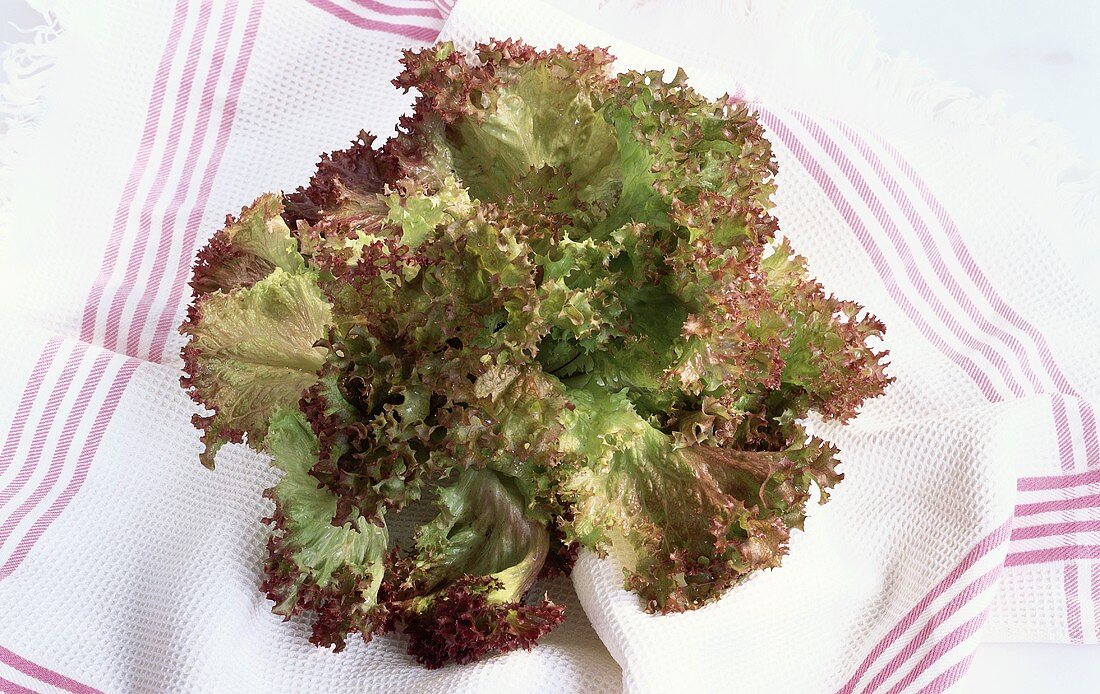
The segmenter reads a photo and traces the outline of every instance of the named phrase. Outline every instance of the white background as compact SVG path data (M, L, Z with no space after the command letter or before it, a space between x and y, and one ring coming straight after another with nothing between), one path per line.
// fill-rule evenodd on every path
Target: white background
M1045 0L1041 2L1014 0L852 0L877 22L882 48L891 53L910 52L924 61L940 75L973 88L977 94L1003 96L1010 111L1022 111L1064 125L1078 151L1087 159L1100 163L1100 0ZM1100 692L1100 646L1072 646L1053 644L985 644L978 651L969 675L956 687L959 692L993 692L1038 694L1055 691ZM36 17L23 0L0 0L0 46L22 39L17 27L33 27Z
M881 47L889 53L911 53L935 70L938 76L972 88L977 94L1002 96L1009 111L1026 113L1061 124L1068 130L1079 153L1096 164L1100 159L1100 1L1086 0L850 0L872 18L877 26Z

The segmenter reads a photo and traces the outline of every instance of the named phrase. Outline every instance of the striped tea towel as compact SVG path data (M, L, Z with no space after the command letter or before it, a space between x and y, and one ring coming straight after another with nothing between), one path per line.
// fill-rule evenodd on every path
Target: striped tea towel
M51 0L60 36L17 54L3 104L0 278L6 313L0 324L0 430L0 691L105 691L630 692L703 691L883 692L944 691L962 677L981 639L1097 642L1100 625L1100 451L1094 407L1100 390L1098 294L1078 271L1097 249L1097 187L1054 145L1049 131L929 79L910 63L878 56L864 22L839 1L591 3L580 0L226 0L94 3ZM623 584L617 560L582 556L571 578L548 589L569 611L568 622L535 649L429 672L414 664L398 638L379 638L335 654L308 645L304 624L279 620L257 589L267 508L259 493L274 480L263 455L227 446L214 474L197 465L198 437L189 422L193 407L178 385L181 322L192 255L225 217L264 190L293 188L306 180L319 153L342 147L361 128L388 135L410 99L389 86L402 48L429 44L441 35L460 44L514 35L536 45L608 45L624 67L684 67L699 90L751 102L768 128L780 166L778 212L782 229L829 290L864 303L887 323L895 385L847 427L810 423L844 450L846 480L795 537L783 568L759 575L703 610L674 616L647 616ZM42 85L37 107L26 93Z

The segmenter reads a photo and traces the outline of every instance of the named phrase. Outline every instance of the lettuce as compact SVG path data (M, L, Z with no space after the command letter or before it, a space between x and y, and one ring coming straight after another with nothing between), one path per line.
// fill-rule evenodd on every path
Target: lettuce
M265 566L267 576L262 588L275 604L273 611L288 618L305 610L315 613L312 639L315 643L343 648L345 634L354 631L369 634L384 623L387 613L377 598L384 577L388 546L388 535L385 526L378 526L361 517L340 527L331 524L337 501L332 494L320 488L309 473L316 460L317 441L301 413L291 409L280 409L273 414L265 442L276 466L285 473L280 482L265 493L275 502L275 513L268 521L272 526Z
M200 254L192 283L197 295L180 330L191 338L182 355L187 373L182 382L196 400L215 413L208 416L195 415L194 422L205 430L203 462L212 469L216 452L225 441L241 441L246 434L257 449L264 440L270 416L281 406L295 406L302 391L316 381L316 374L325 362L326 352L315 345L332 323L331 307L319 289L316 271L308 268L280 214L283 208L277 196L265 195L214 236Z
M810 412L843 422L887 386L881 324L855 303L835 299L808 275L805 261L780 239L771 206L776 166L762 126L746 108L701 97L681 73L613 73L611 56L601 49L539 51L515 41L491 41L465 56L448 43L405 55L395 86L419 92L413 110L381 146L363 132L349 149L324 156L308 185L288 195L264 195L213 237L195 265L183 384L212 414L201 417L208 465L223 442L242 442L269 454L285 476L268 494L275 503L264 587L280 615L311 614L314 643L342 648L348 635L404 631L412 655L429 668L531 645L563 619L562 607L531 594L538 579L569 570L578 549L624 548L627 585L652 612L683 611L711 602L754 570L777 567L816 487L823 502L840 478L836 447L806 433L801 423ZM438 510L404 550L388 536L387 521L415 503Z

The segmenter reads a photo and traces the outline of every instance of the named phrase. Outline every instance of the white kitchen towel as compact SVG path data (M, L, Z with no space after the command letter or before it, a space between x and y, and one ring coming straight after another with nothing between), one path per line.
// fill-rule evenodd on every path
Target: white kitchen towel
M266 0L89 3L54 0L60 37L20 53L0 114L8 118L0 142L0 279L5 309L0 372L0 691L685 691L943 691L959 680L981 639L1096 642L1100 628L1100 450L1094 409L1100 389L1098 296L1084 271L1097 251L1097 182L1067 154L1053 131L930 79L911 63L881 57L863 20L840 2L589 3L488 0ZM512 35L538 45L608 45L626 67L684 67L700 90L750 101L766 124L780 164L778 212L783 230L829 290L865 304L886 322L895 385L847 427L810 423L842 448L846 481L796 536L782 568L761 574L706 609L677 616L645 616L614 561L582 555L572 579L548 587L570 609L566 624L534 649L431 672L414 665L399 637L379 638L335 654L308 645L303 623L279 621L257 589L270 471L262 455L227 446L213 474L197 465L198 438L188 422L193 408L178 386L179 324L188 298L186 280L193 253L229 214L263 191L293 188L306 180L319 153L344 146L361 127L386 136L410 100L389 85L402 47L428 45L441 32L458 43ZM40 84L37 107L25 96Z

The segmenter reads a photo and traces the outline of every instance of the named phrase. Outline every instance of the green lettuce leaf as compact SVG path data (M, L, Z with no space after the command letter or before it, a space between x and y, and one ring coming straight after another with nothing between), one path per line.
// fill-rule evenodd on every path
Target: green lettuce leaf
M692 609L714 599L753 570L777 566L786 549L789 525L803 515L808 486L783 453L733 450L704 445L678 446L673 437L655 428L636 413L625 394L586 389L568 393L574 407L567 416L563 445L585 462L562 476L563 494L572 501L573 518L566 531L585 545L601 551L618 542L633 561L627 568L627 586L640 593L650 611L670 612Z
M268 194L260 197L250 206L244 209L236 220L230 218L224 228L216 233L200 251L197 257L191 285L199 296L220 291L227 292L239 287L248 287L267 276L277 267L291 274L305 271L305 260L298 250L298 245L281 216L283 209L281 196Z
M378 604L378 595L387 569L388 531L364 519L337 528L331 524L338 502L333 495L318 487L310 472L318 457L318 443L303 415L293 409L280 409L272 416L266 442L275 466L284 472L281 481L266 494L275 501L275 513L267 520L273 527L265 567L267 575L263 588L275 603L273 612L288 617L310 611L314 616L312 641L320 645L332 645L341 650L348 632L359 632L366 639L385 626L386 610Z
M399 594L410 596L392 602L410 637L410 651L427 667L437 667L447 662L470 662L492 652L526 648L563 620L563 609L547 599L527 605L522 600L537 578L550 547L547 527L527 514L529 502L511 478L491 470L465 470L454 484L438 489L439 516L421 527L417 535L415 559Z
M183 331L192 338L183 353L188 374L184 381L198 401L214 411L213 415L197 418L205 429L203 463L212 468L217 450L227 441L240 441L245 434L253 447L259 450L266 434L269 416L280 407L294 407L305 389L314 383L325 359L326 349L314 345L325 335L332 318L330 307L320 292L313 272L290 273L276 266L270 274L248 287L237 287L226 293L220 290L197 300Z

